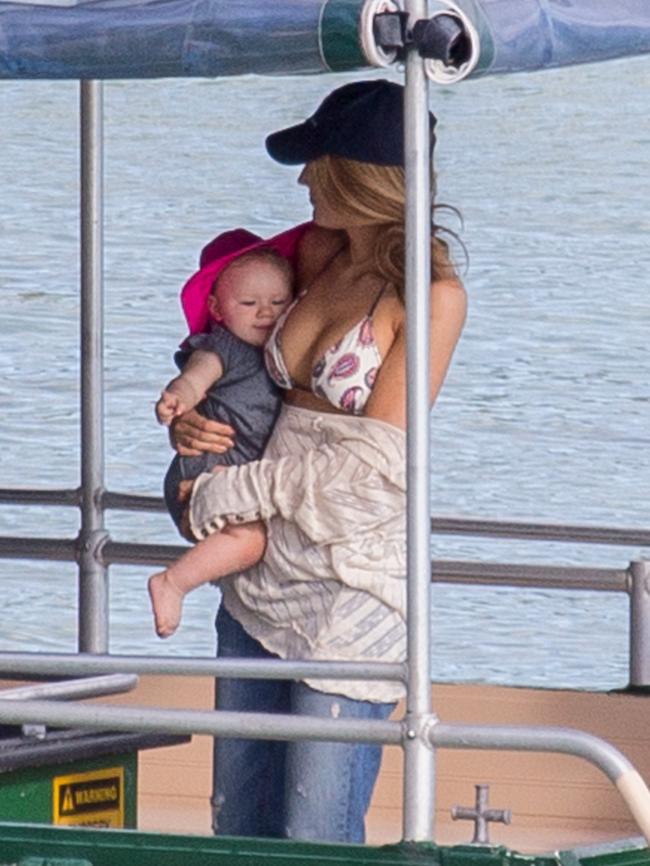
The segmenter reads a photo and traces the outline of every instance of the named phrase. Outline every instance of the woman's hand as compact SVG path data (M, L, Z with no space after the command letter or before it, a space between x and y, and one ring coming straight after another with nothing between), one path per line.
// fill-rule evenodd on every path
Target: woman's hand
M190 524L190 501L195 479L188 479L179 482L177 497L178 501L184 506L179 525L179 533L187 540L193 542L197 540L192 532Z
M193 542L197 540L191 529L190 520L190 502L194 484L196 479L186 479L179 482L177 497L178 502L184 506L179 525L179 533L187 540ZM212 474L228 468L223 465L217 465L211 469Z
M217 421L206 419L195 410L191 410L172 421L170 428L170 441L174 449L182 456L199 456L205 452L209 452L221 454L233 447L235 432L230 426Z

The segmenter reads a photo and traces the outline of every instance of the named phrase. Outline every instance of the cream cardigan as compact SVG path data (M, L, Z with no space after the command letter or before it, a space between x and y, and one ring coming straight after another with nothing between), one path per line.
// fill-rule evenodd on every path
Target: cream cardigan
M320 413L285 405L261 460L198 477L191 500L190 521L195 537L204 537L228 524L261 519L267 524L268 540L264 560L244 574L232 575L219 583L226 608L254 638L279 657L296 659L404 661L405 653L406 558L405 553L405 434L397 428L375 419ZM305 680L313 688L363 700L394 701L404 693L400 683L382 682Z

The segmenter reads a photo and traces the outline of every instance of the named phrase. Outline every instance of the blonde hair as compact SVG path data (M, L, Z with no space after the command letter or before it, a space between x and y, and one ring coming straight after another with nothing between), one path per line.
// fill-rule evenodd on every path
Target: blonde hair
M309 163L310 179L314 181L327 203L339 213L355 219L362 218L383 226L377 237L373 254L375 271L394 286L403 302L405 287L405 174L403 168L366 163L335 156L327 155ZM433 221L435 183L432 175L431 232L431 260L432 280L453 274L447 244L437 236L440 230Z

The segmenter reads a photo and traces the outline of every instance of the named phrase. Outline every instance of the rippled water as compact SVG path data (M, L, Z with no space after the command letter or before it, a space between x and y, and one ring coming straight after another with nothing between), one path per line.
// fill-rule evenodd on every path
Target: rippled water
M464 226L448 218L449 227L460 231L470 257L465 277L471 306L466 332L434 415L433 504L437 514L648 526L650 386L648 279L650 268L650 57L631 61L471 82L432 93L432 104L439 117L437 159L441 199L460 208ZM266 234L309 217L305 193L295 185L296 171L274 165L261 148L265 132L303 117L341 77L322 76L303 79L256 78L216 81L112 82L105 86L107 472L110 489L157 493L169 452L151 411L158 390L172 372L171 353L184 333L176 295L206 239L235 224ZM0 402L0 486L70 487L78 484L78 227L77 86L73 83L3 82L0 88L0 291ZM437 586L434 607L434 675L437 679L608 687L626 682L627 603L616 595ZM1 562L0 649L75 649L75 568L66 564ZM204 588L189 599L183 629L165 645L153 637L144 586L147 570L115 567L111 573L112 651L211 655L216 592ZM649 550L436 537L433 554L439 557L622 566ZM0 534L75 535L75 511L1 507ZM111 513L108 524L115 538L173 542L171 523L163 516Z

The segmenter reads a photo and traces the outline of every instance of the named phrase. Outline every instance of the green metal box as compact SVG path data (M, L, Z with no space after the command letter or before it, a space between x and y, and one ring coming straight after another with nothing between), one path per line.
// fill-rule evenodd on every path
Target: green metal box
M29 735L20 735L20 728L6 728L0 731L0 821L102 828L135 828L137 823L137 756L140 749L187 742L190 738L155 734L109 733L90 733L86 731L42 731L37 728Z

